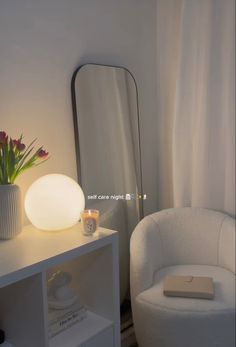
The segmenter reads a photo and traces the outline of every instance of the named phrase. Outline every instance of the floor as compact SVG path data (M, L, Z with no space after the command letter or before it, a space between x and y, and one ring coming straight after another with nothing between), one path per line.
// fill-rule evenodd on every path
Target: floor
M121 311L121 347L138 347L136 340L135 335L133 324L131 308L130 301L128 300L124 300L126 301L122 304Z

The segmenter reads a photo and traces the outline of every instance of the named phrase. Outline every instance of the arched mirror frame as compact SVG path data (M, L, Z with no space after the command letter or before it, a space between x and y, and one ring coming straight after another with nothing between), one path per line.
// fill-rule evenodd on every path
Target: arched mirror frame
M140 127L140 121L139 100L138 89L136 81L133 74L126 68L122 66L110 65L105 64L89 63L80 65L73 74L71 82L71 86L72 108L73 115L74 131L75 142L76 160L77 172L78 182L83 189L83 185L81 171L81 157L80 150L79 133L78 129L79 129L78 121L79 115L79 110L77 110L76 101L76 95L75 84L76 78L80 70L87 65L93 65L113 68L122 69L129 73L132 78L134 82L136 93L137 120L138 138L138 144L140 172L140 176L139 187L138 187L140 194L142 197L139 201L139 209L140 221L144 216L143 201L143 195L142 172L142 161L141 150Z

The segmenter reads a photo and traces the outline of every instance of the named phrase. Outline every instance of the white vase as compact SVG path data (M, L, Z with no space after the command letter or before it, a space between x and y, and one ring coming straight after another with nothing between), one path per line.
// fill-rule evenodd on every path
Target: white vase
M0 185L0 239L10 239L14 237L21 232L22 224L22 217L21 198L21 194L20 189L17 185L13 184L9 184L7 185Z

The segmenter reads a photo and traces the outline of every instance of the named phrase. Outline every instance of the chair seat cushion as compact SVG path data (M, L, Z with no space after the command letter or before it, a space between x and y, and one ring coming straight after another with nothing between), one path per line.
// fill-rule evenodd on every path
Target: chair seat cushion
M179 265L164 268L155 273L152 286L138 295L135 299L134 310L134 314L135 330L140 346L153 347L235 347L235 275L231 272L225 269L215 266L193 265ZM190 298L168 297L164 296L163 291L163 280L168 275L182 275L205 276L212 277L214 281L215 297L213 300Z
M206 313L210 311L212 314L226 311L230 311L234 312L235 306L235 275L231 272L223 268L215 266L197 265L178 265L164 268L155 273L152 287L138 295L137 300L152 305L154 310L155 308L166 310L176 310L180 312L185 312ZM215 295L213 300L188 298L172 297L166 297L163 293L163 279L169 275L181 275L204 276L211 277L213 278Z

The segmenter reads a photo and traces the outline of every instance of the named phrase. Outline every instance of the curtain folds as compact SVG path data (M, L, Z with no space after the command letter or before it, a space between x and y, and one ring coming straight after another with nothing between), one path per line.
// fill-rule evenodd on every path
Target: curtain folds
M160 0L158 7L163 15L171 5L176 7L175 13L168 12L169 20L172 20L172 33L167 26L170 21L166 20L166 31L164 31L164 37L172 48L172 55L165 62L164 58L159 58L159 68L166 69L166 76L163 71L158 73L158 77L169 76L164 86L159 86L158 93L165 97L157 99L162 106L158 106L160 113L159 125L166 136L164 141L168 142L166 148L165 157L161 158L162 167L171 167L172 176L167 180L161 170L159 179L164 181L165 192L160 195L161 197L168 196L168 201L161 200L159 205L170 206L198 206L220 210L235 216L235 30L235 0L184 0L176 2L172 0ZM169 49L165 43L158 42L158 53L163 57ZM172 74L168 74L168 64L174 56L175 60L172 65ZM158 40L164 40L159 31ZM164 52L159 49L164 48ZM170 89L172 94L170 99Z

